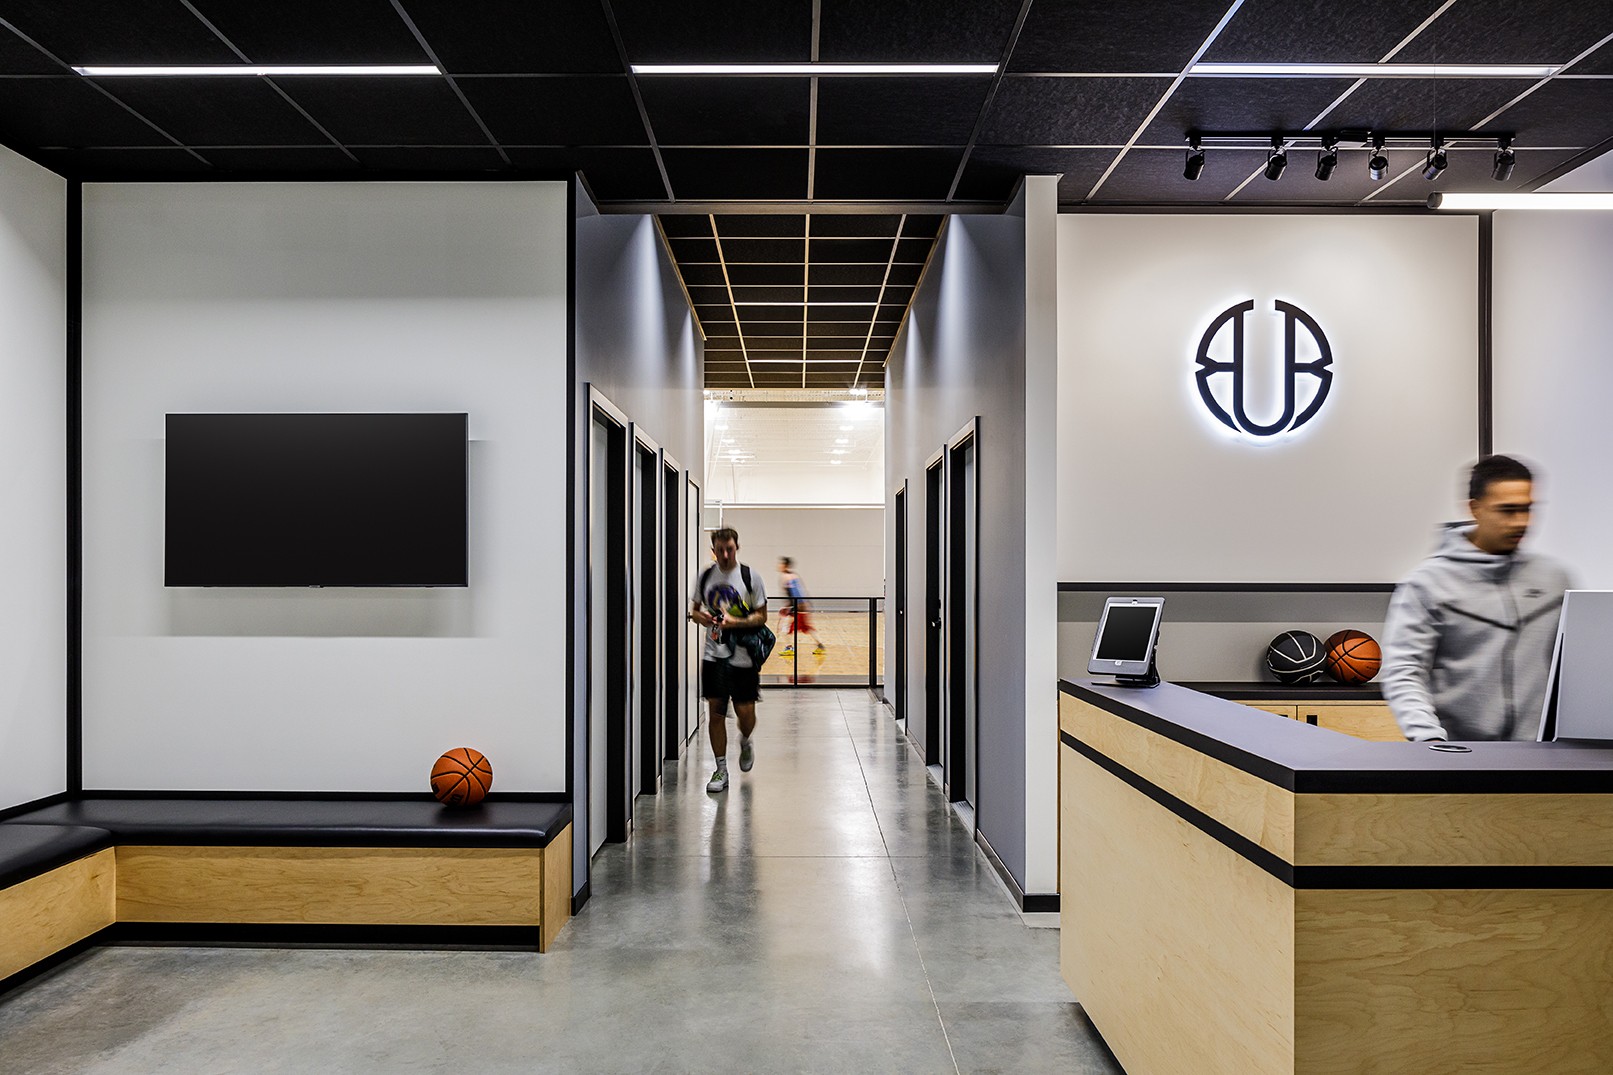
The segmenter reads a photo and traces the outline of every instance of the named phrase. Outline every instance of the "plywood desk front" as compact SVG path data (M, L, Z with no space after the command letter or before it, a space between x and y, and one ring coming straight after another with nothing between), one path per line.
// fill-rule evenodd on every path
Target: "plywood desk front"
M1423 744L1367 742L1171 684L1138 691L1074 679L1060 682L1061 963L1064 977L1130 1075L1374 1072L1522 1073L1613 1071L1613 749L1594 744L1473 743L1471 753L1440 753Z

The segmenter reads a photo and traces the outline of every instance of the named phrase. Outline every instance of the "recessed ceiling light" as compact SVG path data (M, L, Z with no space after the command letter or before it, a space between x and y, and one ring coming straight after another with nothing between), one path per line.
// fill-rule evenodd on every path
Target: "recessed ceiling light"
M654 64L632 65L632 72L637 75L791 76L920 76L943 75L988 75L997 73L997 64L841 63L808 63L692 64Z
M1442 64L1344 64L1258 63L1197 63L1188 71L1189 76L1207 77L1411 78L1442 77L1543 78L1555 74L1560 65Z
M830 461L832 465L842 465L842 460L836 459Z
M840 437L842 438L836 438L835 443L841 445L849 443L849 438Z
M72 69L80 74L91 77L252 77L313 76L408 76L441 75L440 69L433 65L264 65L234 64L228 65L155 66L77 66Z
M1531 193L1438 193L1430 195L1427 204L1430 209L1457 210L1613 210L1613 193L1569 193L1535 192Z
M848 454L846 449L832 449L830 454L835 455L841 455Z

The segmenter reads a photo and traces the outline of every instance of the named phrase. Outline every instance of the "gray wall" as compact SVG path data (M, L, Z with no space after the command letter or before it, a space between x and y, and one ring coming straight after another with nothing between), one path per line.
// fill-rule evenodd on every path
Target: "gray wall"
M778 596L777 558L789 555L810 596L880 596L883 592L885 511L882 507L820 508L767 507L763 508L724 508L723 524L737 529L741 537L741 560L764 572L769 597Z
M1040 325L1030 333L1038 341L1027 374L1027 309L1041 309L1028 295L1054 270L1050 243L1045 250L1047 264L1027 276L1028 230L1041 229L1051 237L1054 204L1051 184L1045 192L1031 178L1007 214L950 217L887 364L887 483L890 493L908 483L908 730L923 749L925 707L923 613L925 549L925 464L961 427L977 416L980 536L978 825L981 834L1026 891L1052 891L1052 856L1027 878L1028 651L1045 642L1048 653L1046 679L1046 709L1056 724L1053 665L1053 579L1051 560L1028 577L1026 551L1042 536L1051 549L1052 514L1033 536L1026 523L1044 504L1051 513L1051 480L1038 498L1029 495L1027 456L1051 460L1051 428L1041 429L1037 402L1027 403L1027 391L1052 408L1052 393L1041 385L1044 373L1050 378L1056 358ZM1033 628L1028 624L1028 592L1046 594L1046 615ZM1056 803L1038 804L1051 825ZM1056 758L1056 731L1042 753ZM894 548L895 536L888 529L887 548ZM1027 444L1027 427L1038 440Z
M586 614L588 492L589 385L598 389L640 429L674 459L685 476L703 474L703 342L653 217L638 215L600 215L577 183L573 188L573 459L571 473L573 524L571 711L574 743L573 780L577 833L574 843L574 883L580 888L588 876L587 658L586 641L590 635ZM681 530L688 532L687 510L681 510ZM558 501L552 506L557 513L565 509Z

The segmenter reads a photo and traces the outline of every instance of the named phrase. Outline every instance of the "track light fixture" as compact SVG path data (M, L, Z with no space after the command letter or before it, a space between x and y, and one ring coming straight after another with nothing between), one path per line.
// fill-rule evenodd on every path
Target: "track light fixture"
M1188 181L1196 181L1203 172L1205 161L1205 156L1200 144L1200 139L1196 136L1189 136L1189 148L1186 158L1183 174Z
M1515 155L1509 138L1503 138L1499 141L1492 168L1492 178L1498 182L1506 182L1511 178L1515 165Z
M1287 165L1286 151L1283 146L1283 140L1279 137L1273 137L1272 146L1264 170L1265 177L1269 180L1275 181L1279 179Z
M1431 151L1426 159L1422 174L1426 181L1435 181L1446 168L1448 162L1442 139L1436 138L1433 141Z
M1324 139L1322 150L1318 154L1314 177L1319 181L1325 182L1330 179L1337 165L1337 139Z
M1374 138L1372 152L1368 162L1368 175L1370 180L1376 182L1382 180L1386 174L1389 167L1389 161L1383 151L1384 140L1380 137Z

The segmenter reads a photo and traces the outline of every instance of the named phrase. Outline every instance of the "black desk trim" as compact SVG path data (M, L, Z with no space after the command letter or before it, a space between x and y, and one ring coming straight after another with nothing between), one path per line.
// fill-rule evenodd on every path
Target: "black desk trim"
M1613 866L1295 866L1061 729L1060 741L1088 760L1288 886L1304 890L1482 890L1533 889L1538 890L1613 889Z

